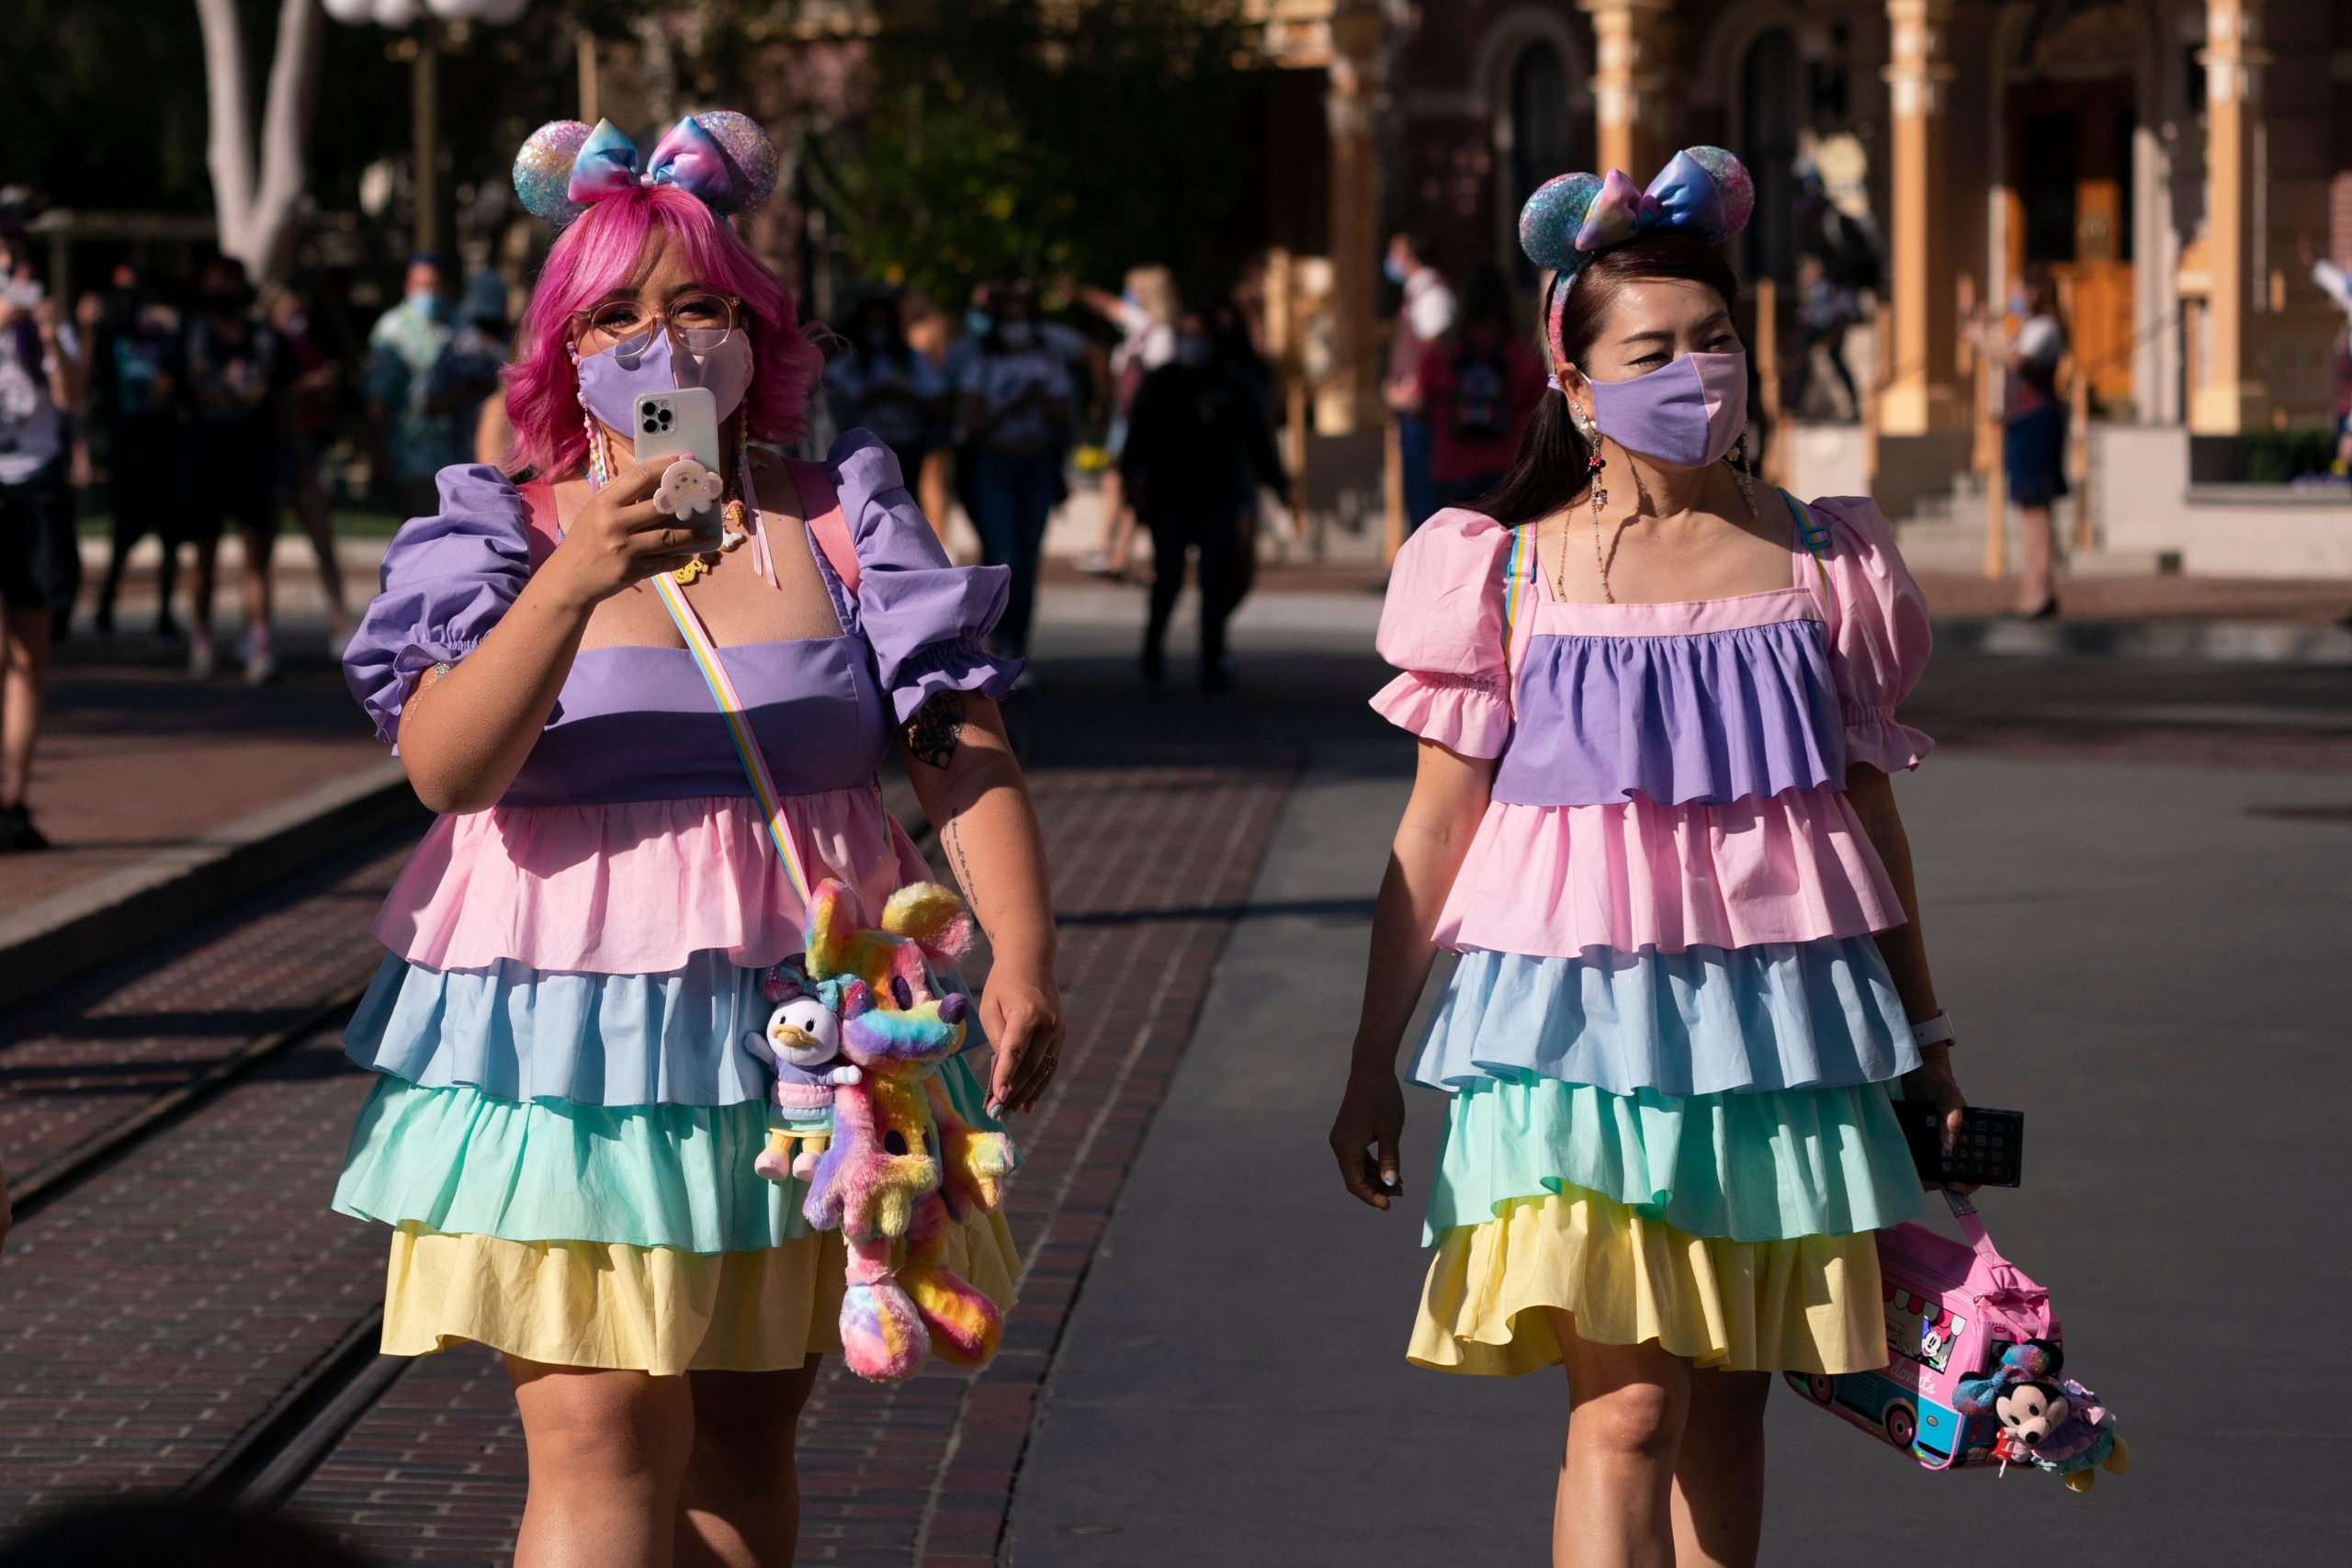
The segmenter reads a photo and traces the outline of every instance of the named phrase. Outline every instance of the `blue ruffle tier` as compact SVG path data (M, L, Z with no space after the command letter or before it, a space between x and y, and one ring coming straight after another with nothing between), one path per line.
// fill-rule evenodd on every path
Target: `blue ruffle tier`
M736 966L718 952L704 952L676 972L644 976L541 971L510 960L483 970L437 970L388 955L343 1035L349 1057L363 1066L429 1089L466 1086L501 1101L561 1100L587 1107L672 1106L718 1107L764 1100L768 1087L765 1066L743 1043L763 1028L772 1008L759 991L758 971ZM983 1043L975 1009L965 1050Z
M1867 936L1734 948L1694 947L1677 953L1589 949L1574 959L1476 951L1464 953L1439 1000L1411 1073L1417 1082L1437 1089L1468 1088L1495 1079L1546 1078L1623 1095L1647 1089L1676 1096L1855 1085L1891 1079L1919 1066L1905 1011L1874 941Z

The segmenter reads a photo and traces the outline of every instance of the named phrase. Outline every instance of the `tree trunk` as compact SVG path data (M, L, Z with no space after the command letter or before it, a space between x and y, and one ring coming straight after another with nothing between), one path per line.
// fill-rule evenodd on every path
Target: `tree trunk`
M207 158L214 189L220 250L242 263L255 284L281 276L290 257L294 227L308 181L303 148L311 115L324 26L318 0L282 0L256 156L250 90L235 0L195 0L202 32L209 112Z

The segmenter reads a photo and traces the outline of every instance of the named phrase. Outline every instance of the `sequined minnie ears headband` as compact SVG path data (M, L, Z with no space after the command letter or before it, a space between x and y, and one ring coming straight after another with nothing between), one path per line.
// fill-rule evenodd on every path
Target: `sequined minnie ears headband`
M581 121L552 121L533 133L517 154L512 178L525 209L560 230L579 218L591 204L628 188L671 185L695 196L722 216L756 208L767 200L776 186L778 151L756 121L734 111L712 110L683 118L661 140L642 166L634 142L606 119L591 128Z
M1753 179L1737 157L1723 148L1702 145L1678 152L1645 189L1637 188L1623 172L1611 169L1605 176L1575 172L1551 179L1529 197L1520 214L1519 233L1523 253L1538 265L1572 278L1600 254L1651 233L1685 233L1710 245L1725 242L1747 227L1754 207Z
M1518 226L1522 252L1536 265L1556 274L1547 290L1544 325L1555 362L1553 387L1557 385L1562 310L1571 285L1600 254L1657 232L1686 234L1709 245L1721 244L1746 228L1754 209L1754 183L1744 164L1728 150L1702 144L1676 152L1645 190L1637 187L1623 171L1611 170L1604 176L1582 172L1559 175L1542 186L1522 207Z

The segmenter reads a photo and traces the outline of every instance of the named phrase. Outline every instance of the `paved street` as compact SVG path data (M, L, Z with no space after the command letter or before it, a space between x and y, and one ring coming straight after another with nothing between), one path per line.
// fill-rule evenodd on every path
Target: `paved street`
M1487 1383L1411 1370L1399 1354L1423 1263L1416 1217L1363 1212L1340 1193L1322 1143L1353 1012L1371 895L1406 784L1411 747L1363 706L1383 672L1365 650L1378 600L1360 591L1268 596L1239 623L1244 691L1221 703L1193 696L1181 659L1164 695L1134 685L1132 591L1068 587L1048 597L1037 688L1012 706L1054 855L1075 1033L1060 1087L1029 1127L1010 1207L1030 1272L1005 1356L978 1379L936 1371L893 1393L829 1376L808 1437L806 1562L943 1564L1539 1562L1566 1398L1556 1375ZM1789 1397L1775 1404L1770 1562L1853 1563L2012 1520L2076 1561L2139 1564L2310 1561L2348 1517L2324 1477L2346 1445L2321 1419L2347 1379L2340 1347L2258 1341L2258 1326L2329 1317L2351 1271L2324 1169L2352 987L2336 957L2352 842L2352 671L2323 667L1951 657L1935 667L1916 710L1948 749L1905 782L1942 987L1967 1032L1965 1079L1976 1096L2033 1118L2029 1186L1987 1200L1996 1236L2057 1294L2081 1372L2113 1400L2135 1441L2135 1470L2084 1500L2035 1475L1932 1477ZM0 1265L0 1518L80 1493L211 1483L289 1452L291 1505L389 1561L497 1562L519 1506L520 1449L503 1376L479 1351L419 1361L322 1427L286 1393L320 1385L379 1289L381 1236L323 1212L347 1117L365 1084L314 1031L37 1204ZM367 965L366 919L401 844L381 839L0 1017L0 1142L18 1179L314 1010ZM1435 1108L1418 1103L1408 1186L1420 1191ZM1897 1506L1848 1525L1857 1494Z

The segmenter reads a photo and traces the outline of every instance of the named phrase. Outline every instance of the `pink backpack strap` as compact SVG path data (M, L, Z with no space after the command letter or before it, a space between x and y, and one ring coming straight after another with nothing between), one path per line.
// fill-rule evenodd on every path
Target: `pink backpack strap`
M787 458L784 466L792 482L808 532L853 600L856 598L862 571L834 482L825 464Z
M550 482L535 480L520 487L520 492L528 509L526 530L529 568L535 571L542 565L560 541L561 532Z

